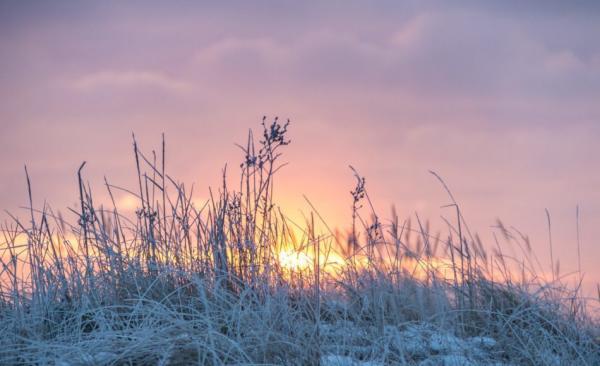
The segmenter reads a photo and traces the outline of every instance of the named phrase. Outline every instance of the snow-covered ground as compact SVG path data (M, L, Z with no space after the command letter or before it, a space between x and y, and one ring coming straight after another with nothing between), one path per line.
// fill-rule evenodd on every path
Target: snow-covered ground
M473 366L477 365L496 366L507 366L512 364L501 361L504 351L494 338L486 336L480 336L461 338L428 324L423 323L419 324L410 324L402 327L384 326L384 334L381 340L383 347L382 353L373 355L370 349L364 354L357 348L350 352L352 356L332 352L324 355L320 358L321 366L383 366L384 362L380 360L387 358L385 353L394 353L398 355L400 363L405 364L424 366ZM560 358L555 354L549 351L546 359L538 360L541 365L560 365ZM340 336L335 332L348 331L347 323L343 329L324 325L325 334ZM346 335L355 342L360 343L360 337L365 333L359 329Z

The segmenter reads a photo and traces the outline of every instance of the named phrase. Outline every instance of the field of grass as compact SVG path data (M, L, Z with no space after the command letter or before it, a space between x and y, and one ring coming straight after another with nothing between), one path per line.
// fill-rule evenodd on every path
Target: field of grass
M85 166L79 170L79 206L72 209L80 219L70 223L48 206L30 209L29 216L4 223L0 240L0 365L364 365L600 365L600 325L589 309L600 300L582 297L580 289L567 286L553 267L551 280L535 274L543 271L524 236L497 223L502 234L495 243L486 245L469 229L456 202L454 220L448 220L446 236L431 234L428 224L417 217L405 221L395 215L384 221L372 208L364 179L355 170L356 184L348 198L353 207L346 234L334 234L315 210L304 223L291 222L273 200L275 181L288 140L288 123L263 121L260 137L248 136L239 168L239 184L230 187L224 170L222 186L212 189L209 200L199 207L193 204L191 191L166 173L164 142L159 152L145 155L134 142L134 156L138 177L129 193L139 202L135 215L122 214L113 198L111 207L97 205L84 178ZM504 256L502 247L510 241L522 248L522 259ZM105 183L110 196L125 189Z

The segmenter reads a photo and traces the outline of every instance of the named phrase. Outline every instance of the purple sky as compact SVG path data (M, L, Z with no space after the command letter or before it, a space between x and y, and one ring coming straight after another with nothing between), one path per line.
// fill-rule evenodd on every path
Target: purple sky
M449 202L443 190L427 170L435 170L446 180L463 207L467 221L489 241L496 216L530 235L542 263L549 263L544 207L552 213L556 255L564 272L576 270L575 206L581 205L583 268L590 284L599 281L600 235L600 6L595 2L505 2L483 5L476 2L380 2L376 3L337 1L324 4L297 2L242 2L228 6L183 2L48 2L33 4L6 0L0 6L0 207L14 212L27 203L23 167L26 162L34 183L34 198L39 206L45 198L60 210L76 201L76 168L86 159L86 176L99 192L104 174L115 184L134 187L130 132L135 131L145 149L158 148L162 131L166 133L171 175L196 185L199 200L206 196L208 186L216 183L225 162L235 166L241 161L235 142L243 142L248 128L257 128L263 115L292 118L291 138L286 160L292 163L281 173L279 195L287 211L309 210L301 197L306 194L328 220L338 227L350 222L350 190L354 181L347 164L352 164L364 175L377 207L384 217L393 202L403 217L417 213L438 223L440 214L452 215L440 206Z

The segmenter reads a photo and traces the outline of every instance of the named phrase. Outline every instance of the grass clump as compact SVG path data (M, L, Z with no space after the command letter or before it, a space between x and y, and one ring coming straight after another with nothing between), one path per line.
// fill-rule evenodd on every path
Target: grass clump
M34 210L30 183L27 175L30 208L27 223L14 216L2 229L0 292L0 365L180 365L271 364L300 365L599 365L600 355L597 320L589 312L588 300L558 280L545 281L534 273L537 264L526 237L497 223L503 240L521 245L525 258L517 268L502 252L501 239L490 253L464 222L460 208L448 190L456 216L454 224L447 220L448 236L430 233L429 225L416 216L416 227L409 218L401 222L394 210L389 224L383 224L370 202L364 178L353 168L357 183L351 194L352 228L347 236L332 232L314 211L303 226L289 220L275 203L273 192L282 150L291 142L287 137L289 122L263 120L261 136L256 143L251 132L244 146L239 185L231 189L224 169L222 186L199 208L192 201L193 192L166 174L164 137L161 154L144 155L133 138L137 178L135 191L105 183L111 206L95 205L90 186L83 180L84 164L78 171L78 207L71 210L78 219L70 224L48 206ZM139 202L134 215L123 214L115 204L114 191L125 191ZM293 266L283 262L281 253L293 253Z

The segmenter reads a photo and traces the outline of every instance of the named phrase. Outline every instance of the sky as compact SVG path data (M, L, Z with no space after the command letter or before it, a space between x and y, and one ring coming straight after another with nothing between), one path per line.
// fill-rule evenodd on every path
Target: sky
M1 1L0 10L0 208L19 214L27 203L24 164L32 177L34 204L41 207L45 200L61 211L77 200L76 169L87 160L85 175L95 191L102 191L103 176L118 185L135 188L131 135L133 131L146 151L159 148L163 132L167 142L167 170L181 181L193 183L199 202L218 181L224 165L238 166L242 157L235 143L243 143L250 128L259 129L262 116L289 118L292 144L286 147L284 159L290 164L280 172L276 194L285 210L298 217L310 210L303 198L305 194L332 226L346 228L351 220L352 165L365 177L370 195L383 218L395 204L401 217L417 214L439 224L441 215L451 217L448 197L430 169L442 176L461 205L468 224L490 243L497 218L529 235L541 263L549 263L546 207L551 214L555 257L560 258L563 273L577 270L575 209L580 206L582 265L588 288L600 281L600 143L600 3L577 1L432 2L428 1L232 2L145 1L55 2Z

